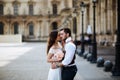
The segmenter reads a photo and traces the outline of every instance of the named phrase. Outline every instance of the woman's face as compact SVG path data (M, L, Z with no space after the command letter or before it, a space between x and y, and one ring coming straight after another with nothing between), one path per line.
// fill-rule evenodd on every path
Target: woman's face
M60 33L58 33L57 37L57 41L61 41Z

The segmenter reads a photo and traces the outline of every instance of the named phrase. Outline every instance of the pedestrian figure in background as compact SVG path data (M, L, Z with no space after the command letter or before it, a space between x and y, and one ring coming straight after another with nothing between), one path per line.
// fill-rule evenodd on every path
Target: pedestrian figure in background
M48 75L48 80L61 80L61 67L56 67L56 69L53 69L54 65L55 67L57 63L61 62L62 58L64 57L64 53L62 51L62 45L58 42L60 41L60 37L57 30L52 31L49 35L48 43L47 50L47 60L50 64L50 67Z

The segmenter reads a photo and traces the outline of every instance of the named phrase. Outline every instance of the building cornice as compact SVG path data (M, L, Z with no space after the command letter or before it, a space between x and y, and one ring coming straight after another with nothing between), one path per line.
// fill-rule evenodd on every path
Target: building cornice
M29 2L28 0L28 5L35 5L35 2L31 0Z
M0 4L5 5L5 2L4 1L0 1Z
M59 0L54 0L50 2L53 4L58 4L56 5L60 4L60 1Z

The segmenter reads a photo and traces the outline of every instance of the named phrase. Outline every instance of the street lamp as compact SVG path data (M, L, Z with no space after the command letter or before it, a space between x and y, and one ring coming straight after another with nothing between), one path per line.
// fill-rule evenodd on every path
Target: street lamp
M81 49L80 56L82 56L85 50L84 41L84 14L85 6L84 2L81 2L80 7L81 7L82 19L82 32L81 36L82 34L81 39Z
M93 44L92 51L92 56L91 63L96 63L97 57L97 48L96 37L96 33L95 20L96 22L95 15L95 11L96 5L95 5L97 1L98 0L92 0L93 4L93 39L92 46Z
M115 60L115 64L112 71L112 75L115 76L120 76L120 0L118 0L117 4L118 8L117 7L118 12L117 10L118 16L117 20L118 22L118 28L117 35L116 48Z

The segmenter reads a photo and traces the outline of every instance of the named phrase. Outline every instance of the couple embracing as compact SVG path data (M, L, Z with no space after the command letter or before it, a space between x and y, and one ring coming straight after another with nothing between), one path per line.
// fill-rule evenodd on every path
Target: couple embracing
M50 67L48 75L48 80L73 80L77 72L77 68L75 64L75 53L76 47L71 37L71 30L68 28L64 28L62 29L58 32L57 30L52 31L49 35L47 50L47 60L50 64Z

